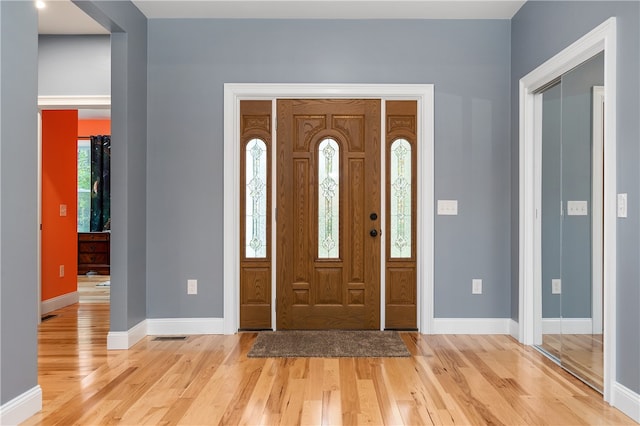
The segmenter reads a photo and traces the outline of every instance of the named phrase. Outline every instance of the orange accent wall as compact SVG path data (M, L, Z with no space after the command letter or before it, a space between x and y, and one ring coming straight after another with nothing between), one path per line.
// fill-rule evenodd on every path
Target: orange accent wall
M42 112L42 255L42 301L72 292L77 290L77 154L78 114L77 110L50 110ZM60 216L60 204L66 205L66 216ZM64 277L59 277L60 265L64 265Z
M78 131L77 135L80 136L105 135L111 135L111 120L107 119L79 119L78 122Z

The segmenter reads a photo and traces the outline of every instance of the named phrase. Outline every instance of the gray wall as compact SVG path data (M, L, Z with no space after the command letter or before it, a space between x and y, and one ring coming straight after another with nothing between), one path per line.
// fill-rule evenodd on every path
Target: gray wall
M638 308L640 301L640 227L640 175L638 165L640 158L640 85L638 77L640 73L640 3L607 1L559 2L528 1L512 19L511 93L512 97L512 174L511 179L515 189L512 193L512 296L517 291L518 239L518 211L517 198L518 176L518 92L518 80L611 16L617 17L618 32L617 37L617 192L628 193L628 218L617 220L617 380L635 392L640 392L640 334L638 330L640 315ZM512 307L512 317L518 318L517 294Z
M126 331L146 318L146 231L147 135L147 20L131 2L95 1L74 1L77 5L98 22L112 31L111 40L111 59L112 63L111 82L112 108L112 184L111 291L111 331Z
M39 96L111 95L111 71L110 36L106 35L73 35L69 36L41 35L38 41L38 92Z
M510 309L509 222L510 195L509 92L510 24L509 20L479 21L221 20L149 20L148 153L147 313L149 317L223 317L222 245L223 223L223 84L232 82L341 83L435 83L435 198L458 199L460 215L435 218L435 312L437 317L509 317ZM484 279L484 295L471 295L471 278ZM199 279L199 295L186 295L186 279Z
M37 13L31 2L2 2L0 4L0 25L2 29L0 43L0 85L1 89L0 118L0 191L2 198L0 209L0 371L0 406L31 389L37 385L37 275L36 271L37 257L37 149Z

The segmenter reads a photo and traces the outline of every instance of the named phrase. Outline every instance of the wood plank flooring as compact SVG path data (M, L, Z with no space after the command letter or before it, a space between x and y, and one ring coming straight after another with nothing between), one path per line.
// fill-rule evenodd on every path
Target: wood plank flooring
M401 333L412 355L408 358L354 358L258 359L245 357L257 334L189 336L185 341L155 341L149 336L127 351L106 351L109 316L108 304L81 303L55 311L58 316L41 324L39 334L39 383L43 390L43 411L26 421L25 425L102 425L121 424L126 425L295 424L328 425L351 424L427 424L497 424L520 425L636 424L631 420L604 402L599 394L570 375L532 348L522 346L508 336L474 336L464 335L426 336L415 333Z
M77 279L79 298L80 303L109 303L110 299L110 286L99 285L111 280L109 275L78 275Z
M568 369L599 390L603 390L604 379L603 334L544 334L541 348L555 357Z

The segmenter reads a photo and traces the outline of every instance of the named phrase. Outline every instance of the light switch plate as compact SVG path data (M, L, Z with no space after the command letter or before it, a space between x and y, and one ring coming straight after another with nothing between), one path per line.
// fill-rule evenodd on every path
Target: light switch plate
M588 216L588 201L567 201L567 216Z
M458 204L457 200L437 200L437 215L458 215Z
M627 193L619 193L621 194L617 194L617 217L622 218L627 218Z
M60 204L59 207L59 215L62 217L67 216L67 205L65 204Z
M472 294L482 294L482 279L472 279Z
M187 283L187 292L189 295L193 295L197 294L197 280L193 279L189 279Z
M561 294L561 280L559 279L552 279L552 294Z

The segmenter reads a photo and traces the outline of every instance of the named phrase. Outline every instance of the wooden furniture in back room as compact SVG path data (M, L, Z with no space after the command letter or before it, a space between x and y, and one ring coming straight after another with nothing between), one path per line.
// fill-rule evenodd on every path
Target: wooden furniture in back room
M101 275L110 275L110 232L78 232L78 275L93 273Z

